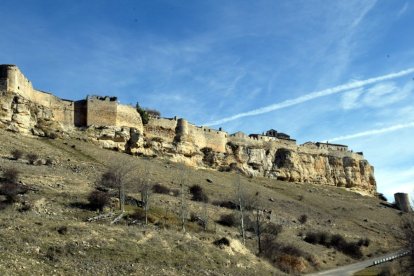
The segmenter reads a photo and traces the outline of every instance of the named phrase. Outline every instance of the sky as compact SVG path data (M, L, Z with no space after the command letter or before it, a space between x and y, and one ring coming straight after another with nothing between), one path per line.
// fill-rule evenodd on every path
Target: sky
M414 37L411 32L414 25L414 3L406 0L385 1L365 0L332 1L304 0L275 1L215 0L176 1L160 0L137 1L129 0L2 0L0 11L2 26L0 30L0 64L16 64L38 89L52 92L59 97L75 100L82 99L89 94L117 96L123 104L135 104L159 110L164 117L182 117L197 125L207 125L231 132L260 133L272 128L289 134L300 143L311 141L330 141L347 145L355 151L363 151L366 158L374 167L379 190L392 201L394 192L413 192L414 188Z

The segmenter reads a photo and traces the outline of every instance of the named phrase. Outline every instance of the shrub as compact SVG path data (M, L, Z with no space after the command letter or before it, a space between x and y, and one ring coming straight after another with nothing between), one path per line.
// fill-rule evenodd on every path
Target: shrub
M133 214L129 215L129 218L133 220L140 221L145 221L145 211L142 209L137 209ZM153 223L155 222L155 218L151 215L149 213L148 217L148 221L149 223Z
M17 210L22 213L25 212L30 211L32 209L32 205L31 204L27 202L23 202L22 206Z
M209 201L208 197L204 192L201 186L197 185L194 185L190 187L189 190L192 195L192 200L196 201L207 202Z
M57 228L57 232L62 235L65 235L66 234L68 230L67 226L61 226Z
M262 230L262 233L276 237L282 232L283 228L283 226L282 225L278 225L273 223L269 223L265 225Z
M291 273L295 273L303 271L306 267L306 263L305 259L310 261L314 266L314 257L311 255L292 245L284 245L271 238L267 235L265 235L261 243L262 251L261 255L276 265L280 269L285 272Z
M298 218L300 219L298 219L301 224L305 224L307 222L308 218L309 217L305 214L302 215Z
M385 194L380 193L376 196L381 200L384 201L388 201L388 199L383 195Z
M355 259L359 259L363 256L360 247L365 244L365 243L369 245L369 239L361 239L357 242L347 242L344 237L338 234L333 235L323 232L310 232L306 234L305 241L312 244L319 244L323 245L327 247L333 247L337 250Z
M155 109L153 109L145 108L145 110L150 117L160 117L161 115L160 111L159 111Z
M108 205L110 199L108 194L104 192L97 190L95 190L91 192L88 197L89 204L91 208L96 210L97 209L100 211L102 211L105 206Z
M363 239L360 239L358 242L358 246L363 246L368 247L370 244L370 240L367 238Z
M23 151L22 151L18 149L15 149L11 151L11 156L12 154L13 159L18 160L23 157L24 154Z
M285 272L291 274L291 273L295 273L302 272L306 267L306 263L305 265L304 260L296 256L289 255L285 254L281 254L277 259L277 264L278 268Z
M213 242L214 245L219 246L230 246L230 241L225 237L222 238L217 240Z
M341 248L346 242L347 241L343 238L344 237L338 234L336 234L332 236L331 239L330 245L336 248Z
M0 194L5 196L8 203L13 203L17 201L17 197L19 194L23 194L27 192L27 188L16 183L3 183L0 189Z
M304 241L312 244L319 244L320 240L320 235L319 237L318 233L314 232L308 232L305 237Z
M52 158L47 158L45 162L45 165L50 166L52 166L54 162Z
M236 225L237 224L237 220L234 214L223 214L225 215L221 215L219 220L217 222L222 225L225 226L232 227Z
M19 178L20 172L18 169L11 167L12 168L8 168L3 172L3 176L5 180L10 182L13 183L17 183Z
M360 248L357 243L349 242L347 242L343 244L342 245L338 250L349 256L350 256L355 259L359 259L362 258L363 255Z
M319 243L322 245L329 247L331 246L331 235L325 232L321 232L319 236Z
M161 184L155 184L154 186L153 184L152 190L154 193L163 194L169 194L170 192L170 188L167 187Z
M214 201L212 204L216 206L217 206L229 209L236 210L234 209L239 209L239 208L238 204L235 203L231 201Z
M39 156L37 154L33 153L29 153L28 155L27 153L27 158L30 164L34 164L39 158Z

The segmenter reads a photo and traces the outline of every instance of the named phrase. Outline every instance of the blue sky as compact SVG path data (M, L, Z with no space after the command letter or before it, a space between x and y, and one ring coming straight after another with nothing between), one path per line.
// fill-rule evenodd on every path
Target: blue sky
M3 0L0 9L3 24L0 30L0 63L17 64L38 89L50 91L63 98L82 99L87 94L115 95L124 103L135 104L138 100L142 106L159 109L166 118L177 115L199 125L213 123L238 114L254 111L270 105L277 105L293 99L293 104L252 116L242 117L215 125L231 132L241 130L247 133L257 133L272 128L288 133L300 142L330 140L349 145L354 151L363 151L366 157L375 168L379 191L391 198L392 193L399 191L412 192L414 187L414 148L412 144L414 133L414 72L409 71L387 79L382 77L414 68L414 3L402 0L388 1L259 1L177 1L150 0L146 1L108 0L90 1L60 0ZM309 95L334 88L345 84L343 90L309 99ZM347 84L362 81L360 86L347 89ZM364 84L365 80L378 77L376 82ZM359 137L348 137L359 133L365 134Z

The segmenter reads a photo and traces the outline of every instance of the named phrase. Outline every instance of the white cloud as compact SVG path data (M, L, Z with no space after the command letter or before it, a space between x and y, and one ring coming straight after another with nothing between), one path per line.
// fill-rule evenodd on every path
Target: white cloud
M409 128L413 128L414 126L414 122L407 122L409 123L400 124L396 124L388 127L376 129L373 129L348 135L340 136L326 140L332 142L336 141L340 141L352 139L369 136L377 135L385 133L399 130Z
M403 88L396 87L395 83L387 82L389 83L382 83L378 84L367 90L367 92L364 96L362 100L363 104L372 107L382 107L391 104L395 103L402 100L407 97L414 88L414 84L411 82L407 83Z
M363 88L352 90L343 95L341 100L342 108L346 110L364 107L368 107L377 108L382 107L401 101L407 97L414 89L414 84L411 80L403 88L399 87L393 82L389 82L381 83L377 84L370 88L366 90L362 89Z
M352 90L346 93L342 96L342 108L346 110L360 107L360 105L358 101L361 95L364 91L363 88L359 88L359 89Z
M222 124L231 121L236 120L240 118L262 114L285 108L307 102L314 99L323 97L331 95L372 84L401 77L410 74L414 72L414 68L410 68L405 70L364 80L357 81L348 83L318 91L306 94L297 98L286 100L282 102L263 107L249 111L241 113L228 117L204 124L203 125L209 126Z

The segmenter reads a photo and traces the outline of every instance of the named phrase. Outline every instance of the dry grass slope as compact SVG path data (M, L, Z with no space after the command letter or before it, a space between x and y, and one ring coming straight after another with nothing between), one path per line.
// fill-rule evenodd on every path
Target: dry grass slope
M196 170L160 159L147 160L112 151L104 150L92 144L77 140L44 139L21 136L0 130L0 172L12 167L21 171L18 181L30 189L26 194L20 195L17 203L7 204L0 212L0 275L31 274L74 274L91 275L95 274L142 275L280 275L287 264L291 263L304 273L350 263L353 259L334 249L304 241L304 234L311 231L327 231L333 234L342 234L349 242L367 238L371 241L369 246L361 248L364 257L383 253L400 247L402 234L398 227L400 216L396 210L382 206L377 199L326 186L289 183L263 178L240 178L245 195L254 199L255 206L259 206L264 224L269 222L284 226L276 241L285 246L300 248L310 259L302 257L292 258L293 253L267 258L258 258L255 234L248 230L246 244L242 245L238 228L223 226L217 223L221 215L233 213L237 216L237 211L210 204L216 201L236 201L235 174L209 170ZM88 194L95 189L95 182L113 161L129 165L136 169L130 173L140 175L144 166L152 184L158 183L173 191L178 190L182 175L186 175L185 188L198 184L208 197L210 203L191 200L191 193L186 194L186 207L188 215L186 233L180 232L180 198L167 193L151 195L150 212L150 225L145 226L140 223L131 223L134 214L142 209L129 202L126 207L128 215L118 223L111 225L109 218L88 223L87 219L99 215L96 211L86 208ZM11 153L16 148L26 153L35 152L41 160L54 160L46 164L42 161L32 165L23 157L16 160ZM209 220L208 228L205 232L197 221L190 222L190 213L201 215L208 212ZM128 196L140 199L139 189L133 185L127 188ZM230 241L230 246L212 244L224 236ZM105 212L117 212L115 194L113 199L114 209L106 208ZM304 215L308 216L306 222L300 222L299 218ZM252 210L246 213L253 221Z

